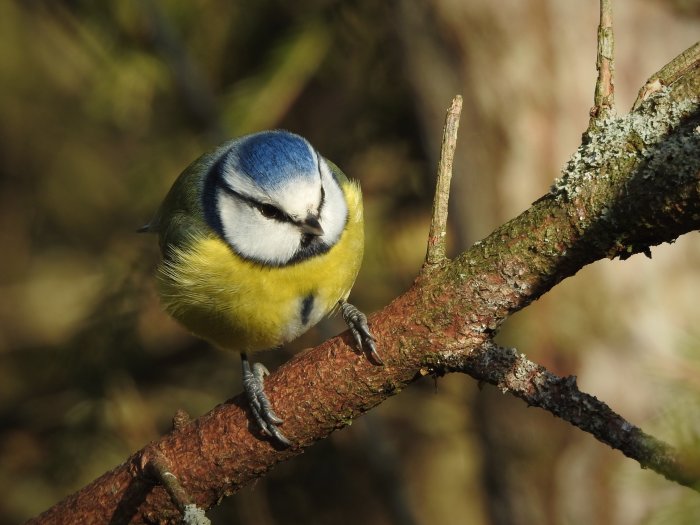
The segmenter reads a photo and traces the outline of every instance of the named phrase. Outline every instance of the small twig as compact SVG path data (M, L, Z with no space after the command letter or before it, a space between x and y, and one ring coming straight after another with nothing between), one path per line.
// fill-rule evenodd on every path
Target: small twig
M210 520L205 516L204 511L196 506L187 492L181 484L178 479L170 470L167 459L159 452L155 450L148 450L146 457L146 467L148 474L156 478L159 483L167 492L172 502L182 514L182 519L181 523L184 525L210 525Z
M193 421L192 420L191 416L185 411L181 409L177 409L173 417L172 421L172 425L174 430L179 430L183 428Z
M670 480L700 491L700 465L693 462L691 458L681 458L679 453L670 445L647 434L615 412L602 401L578 389L575 376L561 377L555 375L542 366L532 362L512 348L504 348L490 342L468 354L453 353L442 362L446 371L458 371L494 385L502 390L522 399L530 406L537 406L589 433L601 442L619 450L628 457L639 462L642 467L651 469Z
M442 140L440 158L438 166L436 189L434 198L425 264L427 266L434 266L444 261L446 257L446 237L449 194L452 175L453 163L462 106L462 97L458 95L453 99L450 107L447 112Z
M597 121L611 115L615 115L614 92L614 40L612 14L612 0L600 0L600 23L598 28L597 41L598 41L596 66L598 73L595 89L594 100L589 127L594 126Z
M173 503L183 514L185 507L193 502L190 497L175 475L170 470L167 459L160 453L154 450L148 450L146 457L146 471L151 475L164 487Z

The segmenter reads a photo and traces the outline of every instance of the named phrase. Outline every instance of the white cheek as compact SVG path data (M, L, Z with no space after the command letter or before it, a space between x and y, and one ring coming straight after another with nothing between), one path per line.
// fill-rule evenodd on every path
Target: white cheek
M337 242L346 224L348 211L344 195L341 188L331 174L329 169L323 161L321 164L321 175L325 192L325 199L320 218L320 223L325 233L322 238L327 244L332 245Z
M298 229L294 225L263 217L258 211L246 203L241 202L230 196L223 193L219 195L218 204L225 239L241 257L268 262L274 264L283 264L293 257L300 244L301 235Z

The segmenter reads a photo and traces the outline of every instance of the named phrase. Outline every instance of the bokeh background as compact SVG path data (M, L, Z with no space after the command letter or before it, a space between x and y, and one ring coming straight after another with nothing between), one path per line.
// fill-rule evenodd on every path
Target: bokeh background
M280 126L302 134L364 186L367 234L365 262L351 300L367 312L380 308L409 286L423 259L443 115L454 94L465 96L450 217L451 252L455 254L523 210L545 192L579 142L587 123L594 85L598 3L554 0L284 1L29 0L0 2L0 494L0 523L21 523L106 471L167 430L176 408L197 416L241 390L237 355L226 355L189 336L160 311L151 276L158 257L155 238L134 233L150 217L177 174L198 155L228 137ZM700 495L663 479L552 416L461 375L421 381L209 512L215 523L254 524L681 524L700 523ZM700 239L696 233L626 261L605 261L593 264L508 321L498 339L562 375L576 374L581 388L603 399L630 421L685 450L698 451L700 431ZM619 0L615 2L617 98L621 112L630 107L642 82L700 36L700 3L696 0ZM333 318L283 351L258 356L271 367L344 328Z

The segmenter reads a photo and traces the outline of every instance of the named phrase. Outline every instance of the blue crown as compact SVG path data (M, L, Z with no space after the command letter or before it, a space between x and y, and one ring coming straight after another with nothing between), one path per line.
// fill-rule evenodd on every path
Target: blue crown
M293 178L306 177L312 178L317 176L317 167L318 159L313 155L309 145L302 137L286 131L268 131L250 135L242 138L236 147L232 148L227 156L227 161L240 172L250 177L263 187L277 187Z

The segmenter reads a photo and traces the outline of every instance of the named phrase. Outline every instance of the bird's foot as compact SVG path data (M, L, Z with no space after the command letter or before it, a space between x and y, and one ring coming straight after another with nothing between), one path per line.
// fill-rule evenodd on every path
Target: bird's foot
M251 367L246 354L241 354L242 359L243 379L243 386L246 393L251 411L262 433L275 439L281 444L285 446L291 446L292 444L282 433L277 426L283 423L283 420L276 415L272 409L271 404L264 391L264 377L270 374L267 369L262 363L254 363Z
M369 330L366 316L361 311L351 304L345 301L340 301L339 303L342 315L352 334L359 349L368 351L373 361L380 365L384 364L376 349L374 338Z

